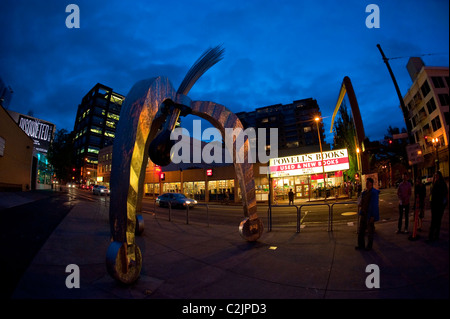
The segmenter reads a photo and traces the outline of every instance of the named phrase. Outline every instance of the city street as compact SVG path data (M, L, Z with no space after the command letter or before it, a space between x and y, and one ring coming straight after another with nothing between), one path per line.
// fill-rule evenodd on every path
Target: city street
M356 223L358 219L357 213L356 196L351 199L329 200L327 202L315 200L310 202L306 200L297 200L294 206L288 206L286 201L272 207L272 229L281 228L292 228L295 232L297 224L297 206L300 213L300 221L301 227L314 226L319 226L328 227L331 207L333 210L332 218L333 224L339 224ZM243 217L242 206L239 204L234 204L226 205L215 202L206 203L200 202L194 209L190 209L187 216L186 209L181 209L175 208L170 210L170 217L169 214L169 208L156 206L154 199L144 197L143 201L142 210L143 214L156 214L158 218L167 218L174 222L206 224L233 225L239 225ZM380 222L397 221L398 213L398 201L395 188L390 188L386 189L382 189L380 195ZM68 192L68 200L74 201L81 200L96 202L109 206L109 196L103 196L93 195L91 191L83 190L75 188L65 188ZM258 203L257 208L257 214L262 219L267 231L268 219L269 216L267 203ZM410 213L412 214L412 204Z
M311 223L306 222L308 215L303 219L301 232L297 233L294 225L274 224L271 232L265 231L257 243L244 242L238 233L238 223L242 218L239 207L211 205L210 224L208 228L204 215L207 209L198 207L189 212L189 225L184 210L171 210L171 222L167 208L158 208L153 212L153 200L144 199L144 212L145 232L135 239L143 254L143 268L139 282L129 287L116 284L105 270L105 253L110 243L108 215L109 209L109 197L94 196L89 192L76 189L57 191L46 191L46 199L0 210L8 224L4 224L2 246L3 254L2 269L10 274L4 283L3 295L7 298L71 298L174 299L249 298L313 299L354 298L446 298L448 294L448 209L444 216L443 227L440 241L430 244L425 241L430 221L429 208L425 213L424 230L417 241L408 240L408 236L395 234L396 224L396 209L389 209L389 204L395 206L395 189L385 191L380 201L383 219L377 223L374 249L369 252L355 251L357 226L352 222L336 221L332 232L327 232L327 212L316 213L324 218L323 222ZM377 265L381 273L381 289L371 289L364 285L368 264ZM70 264L79 265L81 274L81 289L68 289L66 266ZM294 213L284 212L286 218L296 218ZM20 229L17 219L22 217ZM259 205L264 214L266 207Z
M107 218L107 212L109 208L109 196L101 196L95 195L90 191L62 186L55 191L48 191L48 197L19 206L7 208L0 210L3 219L1 232L3 257L0 264L3 270L9 274L5 283L6 289L2 289L2 294L5 298L10 295L18 281L36 254L54 230L70 211L73 207L81 203L88 203L97 209L103 219ZM305 202L295 202L296 206L288 206L281 203L282 207L272 206L272 231L296 232L297 222L297 206L300 210L301 232L308 231L309 227L321 228L325 230L329 229L329 208L333 207L333 225L356 226L357 221L356 204L347 204L350 200L330 200L325 205L323 201ZM216 203L200 203L188 212L184 209L171 209L158 207L153 199L143 198L142 212L146 219L154 217L160 220L170 221L175 224L186 224L214 227L225 226L229 227L238 226L243 219L242 206L236 204L224 205ZM396 230L397 212L396 188L382 190L380 194L380 223L387 223L392 222L392 233ZM268 214L268 204L258 204L258 216L263 220L265 231L269 231Z

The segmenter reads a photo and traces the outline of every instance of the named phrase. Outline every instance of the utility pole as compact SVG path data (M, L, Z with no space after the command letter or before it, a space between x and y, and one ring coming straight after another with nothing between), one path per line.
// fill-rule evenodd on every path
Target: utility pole
M407 130L408 138L410 144L415 144L415 141L413 135L411 134L412 128L411 124L408 118L409 112L405 104L399 88L395 77L389 63L388 59L381 48L380 44L377 44L377 46L387 67L393 82L399 99L405 122ZM417 166L413 164L413 178L414 178L416 174Z
M408 119L408 109L407 109L403 99L399 88L395 77L389 63L388 59L381 48L380 44L376 44L382 56L383 60L387 67L395 87L400 103L404 118L405 123L407 128L408 138L410 143L413 144L415 143L414 139L411 133L412 129L410 121Z

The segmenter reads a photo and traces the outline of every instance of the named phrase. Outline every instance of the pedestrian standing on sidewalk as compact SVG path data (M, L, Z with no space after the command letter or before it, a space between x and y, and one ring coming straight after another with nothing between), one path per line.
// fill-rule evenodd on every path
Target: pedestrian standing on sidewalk
M447 185L445 181L441 172L437 171L434 176L431 192L430 203L431 201L431 223L429 233L429 237L428 241L434 241L439 239L440 228L444 210L448 202L448 190Z
M404 233L408 233L409 212L410 204L410 199L412 192L412 187L408 179L408 174L404 172L403 177L403 181L399 185L397 190L397 194L399 201L399 214L397 234L401 233L403 213L405 217L405 224Z
M414 190L414 212L418 209L419 209L418 224L418 230L421 230L423 218L424 218L424 209L426 193L426 187L422 182L420 177L417 177L416 180ZM418 205L418 207L415 206Z
M293 206L294 204L294 194L292 190L292 188L291 188L288 194L289 200L289 205L291 205L291 202Z
M360 217L360 221L358 235L358 245L354 248L358 250L364 249L368 251L372 249L374 233L375 231L375 222L379 220L379 195L380 191L374 188L373 189L374 180L371 178L367 178L366 183L366 190L363 191L361 197L361 201L359 213ZM365 236L366 228L368 231L368 242L366 247L365 245Z

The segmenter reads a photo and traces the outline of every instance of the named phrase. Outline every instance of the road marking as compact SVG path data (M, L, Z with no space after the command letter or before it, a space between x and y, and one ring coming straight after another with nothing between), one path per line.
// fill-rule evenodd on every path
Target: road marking
M355 215L358 213L356 212L345 212L340 215L345 216L350 216Z
M300 223L300 224L303 223L304 218L305 218L308 213L308 211L305 211L305 213L303 217L301 218Z

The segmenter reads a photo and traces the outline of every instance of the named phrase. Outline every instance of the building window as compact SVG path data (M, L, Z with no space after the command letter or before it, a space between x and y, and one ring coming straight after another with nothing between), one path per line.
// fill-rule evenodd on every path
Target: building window
M433 76L435 77L431 77L433 84L435 88L445 88L445 85L442 77L438 76Z
M95 145L100 145L101 143L101 138L97 136L91 135L90 137L89 135L88 143Z
M92 118L92 122L93 124L103 126L104 122L103 118L97 116L93 116Z
M422 129L423 135L427 135L431 134L431 130L430 129L429 124L425 124Z
M94 109L94 114L97 115L103 116L106 115L106 110L100 107L96 106Z
M441 127L441 122L439 118L439 116L436 116L431 122L433 129L433 131L436 131L440 129Z
M110 128L115 129L116 125L117 124L113 121L111 121L107 120L106 122L106 126Z
M413 116L411 119L413 129L417 124L416 121L416 117L418 116Z
M98 147L90 146L88 148L88 152L91 153L97 154L99 153L99 149Z
M424 98L427 96L427 95L431 90L427 80L425 80L425 81L421 88L422 94Z
M109 131L105 131L104 135L108 137L112 137L113 139L115 136L115 134L114 133Z
M0 156L4 156L4 154L5 146L6 142L4 138L0 137Z
M428 113L431 114L436 108L436 104L433 97L427 102L426 106L427 104Z
M120 117L119 115L112 113L108 112L107 117L118 121Z
M100 127L92 126L90 130L90 131L98 134L102 134L102 129Z
M438 95L440 102L441 106L448 106L450 101L449 94L440 94Z

